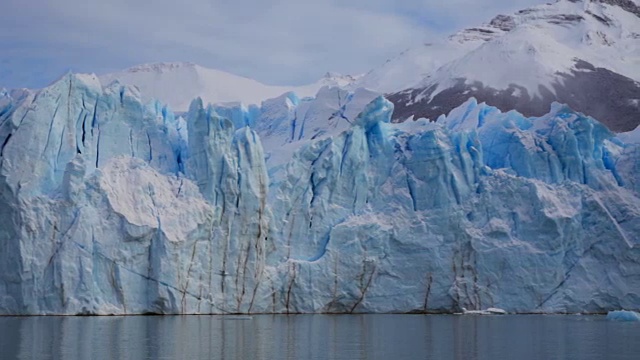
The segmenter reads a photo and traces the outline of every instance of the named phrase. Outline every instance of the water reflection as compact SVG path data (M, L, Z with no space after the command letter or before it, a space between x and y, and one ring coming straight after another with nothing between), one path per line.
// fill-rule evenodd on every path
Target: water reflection
M352 315L315 315L281 316L254 316L252 320L232 320L218 316L112 317L46 317L0 318L0 358L5 359L395 359L481 359L504 358L531 359L635 359L640 350L640 324L607 322L604 317L570 316L492 316Z

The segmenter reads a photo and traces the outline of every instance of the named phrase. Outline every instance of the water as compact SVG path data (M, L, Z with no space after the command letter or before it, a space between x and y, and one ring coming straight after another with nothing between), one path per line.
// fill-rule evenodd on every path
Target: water
M0 359L237 359L241 360L258 359L483 359L640 359L640 323L626 323L606 321L604 316L546 316L538 315L506 316L340 315L260 315L249 320L233 319L217 316L50 317L0 317Z

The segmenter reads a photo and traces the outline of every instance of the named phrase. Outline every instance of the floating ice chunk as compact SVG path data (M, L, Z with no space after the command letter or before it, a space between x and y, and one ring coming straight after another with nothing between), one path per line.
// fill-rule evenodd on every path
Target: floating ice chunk
M640 321L640 313L639 313L632 311L621 310L617 311L612 311L608 312L607 316L607 320L622 321Z
M487 309L486 310L486 311L492 314L495 314L502 315L506 314L506 311L502 309L498 308L494 308L492 307Z
M485 310L467 310L466 308L462 308L463 314L468 315L491 315L491 313L489 311Z
M507 314L505 310L499 308L495 308L491 307L484 310L468 310L464 308L462 308L463 312L463 314L470 315L502 315Z

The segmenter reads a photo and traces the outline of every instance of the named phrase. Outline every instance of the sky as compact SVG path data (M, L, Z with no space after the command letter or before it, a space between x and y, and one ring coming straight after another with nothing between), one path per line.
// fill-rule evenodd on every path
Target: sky
M186 61L252 78L267 84L280 85L299 85L314 82L328 71L350 74L364 73L408 48L443 37L463 28L487 22L497 14L508 13L544 2L540 0L288 0L0 0L0 88L44 87L68 71L102 74L116 71L142 63L173 61Z

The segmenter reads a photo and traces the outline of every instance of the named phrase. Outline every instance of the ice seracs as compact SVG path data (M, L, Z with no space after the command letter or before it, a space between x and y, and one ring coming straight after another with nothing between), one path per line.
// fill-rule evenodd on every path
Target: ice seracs
M315 97L300 98L295 92L288 92L272 99L268 99L259 106L246 106L240 103L212 105L212 111L231 120L236 128L250 126L259 134L265 149L265 154L269 171L272 177L276 177L291 158L294 152L310 140L319 139L334 136L350 128L358 115L370 101L379 96L378 93L361 88L352 91L336 86L324 86L318 91Z

